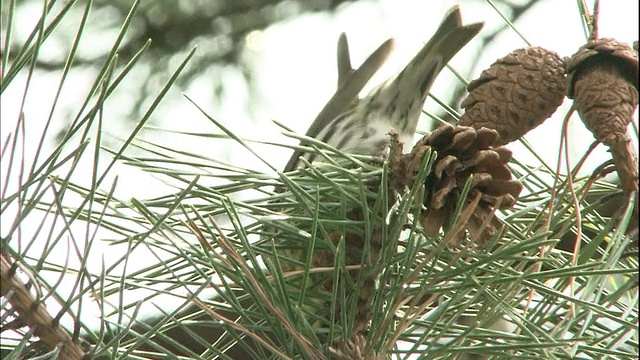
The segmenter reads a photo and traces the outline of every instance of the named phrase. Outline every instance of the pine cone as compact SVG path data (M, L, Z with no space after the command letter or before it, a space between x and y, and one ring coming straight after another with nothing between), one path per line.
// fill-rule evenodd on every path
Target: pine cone
M348 270L348 276L352 279L348 283L356 284L360 276L360 287L352 291L357 296L353 327L348 332L352 334L361 334L367 327L373 314L372 308L376 287L377 272L372 270L372 264L377 263L382 246L382 235L380 226L376 225L368 242L363 231L356 229L333 230L328 233L328 239L336 247L344 240L344 258L339 259L339 263L344 262L345 266L363 266L356 270ZM310 274L310 280L307 287L303 290L300 277L294 277L287 283L290 288L290 293L296 297L301 290L305 291L304 311L314 316L309 318L312 325L316 328L328 328L332 310L336 312L336 319L341 319L346 315L341 312L352 310L349 304L345 304L339 298L337 302L331 302L334 287L335 271L321 271ZM311 257L310 270L332 269L336 264L335 251L327 249L327 245L319 233L316 242L316 246ZM308 246L294 247L290 244L285 244L283 248L278 250L281 255L280 262L284 271L300 271L305 267L289 259L304 261L308 258ZM364 222L364 217L362 209L353 209L346 214L346 218L350 221ZM347 277L338 277L339 281Z
M392 186L397 188L410 184L413 174L418 172L426 147L437 151L437 157L431 174L427 177L424 204L426 208L422 215L421 221L426 235L435 236L442 227L449 224L460 198L467 179L471 176L474 180L466 201L466 209L472 213L465 227L471 239L476 239L485 244L502 224L493 214L493 210L513 207L523 187L518 181L512 180L511 173L506 165L513 154L505 147L496 146L499 141L497 131L485 128L477 129L461 126L442 125L429 135L422 138L409 154L401 155L398 160L390 161L389 165L392 173ZM475 209L468 208L478 196L479 201ZM467 235L462 231L457 238L458 244Z
M60 326L59 320L52 317L45 307L42 298L36 297L31 289L16 274L18 267L16 263L12 264L11 258L3 252L0 256L0 296L11 306L3 305L3 310L16 317L19 327L27 327L35 330L35 336L41 340L32 342L26 349L41 355L54 349L59 348L59 359L83 359L88 356L78 343L72 337L64 327ZM6 328L2 330L11 330ZM29 333L33 334L30 329Z
M368 245L363 232L344 232L345 252L344 262L346 266L363 265L362 269L349 271L350 276L354 283L362 276L360 287L357 293L357 305L355 311L354 321L351 334L360 334L366 329L373 314L372 312L373 298L375 294L377 273L370 270L371 264L377 263L382 246L382 235L380 226L376 225ZM321 250L315 252L312 258L312 268L334 267L335 258L332 252L328 250ZM330 294L334 291L333 274L323 274L319 289ZM364 216L361 209L354 209L347 214L347 219L353 221L364 222ZM328 235L332 242L337 246L343 235L343 231L333 231ZM349 309L349 305L339 302L334 304L337 316L341 316L341 312ZM331 309L332 304L325 304L318 308ZM322 298L331 298L331 296L325 296ZM363 275L358 274L365 271ZM366 248L368 252L364 253Z
M329 349L333 355L332 359L341 360L383 360L386 358L384 355L376 353L375 349L367 345L366 337L360 334L357 334L350 340L339 344L334 348Z
M568 60L567 67L569 79L568 97L574 99L575 105L580 116L586 126L598 140L610 147L621 182L623 188L628 191L638 191L638 173L637 156L631 145L631 141L627 134L627 128L632 118L634 111L638 104L638 54L627 45L612 39L603 38L589 41L583 46Z
M564 64L556 53L539 47L529 47L513 51L505 57L498 60L487 69L483 71L479 78L471 82L468 87L469 95L460 105L466 110L459 120L460 125L473 127L477 129L484 127L497 130L500 137L496 145L503 145L517 139L539 125L553 114L563 100L566 89L566 82Z

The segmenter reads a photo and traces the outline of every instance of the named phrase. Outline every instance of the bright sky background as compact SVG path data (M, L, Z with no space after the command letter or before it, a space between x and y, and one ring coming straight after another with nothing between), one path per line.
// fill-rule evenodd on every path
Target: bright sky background
M156 124L167 129L206 132L217 132L198 110L181 96L183 92L238 135L252 139L296 143L280 134L280 129L270 121L276 119L302 134L335 89L337 78L335 60L335 46L340 32L347 32L353 63L357 66L382 42L391 36L397 40L396 49L386 65L370 85L375 85L399 71L432 34L446 10L457 1L393 0L363 1L343 6L334 14L317 14L305 15L250 34L244 57L252 64L258 90L250 95L245 84L239 81L240 75L231 71L224 75L227 96L219 102L215 102L211 78L204 74L187 88L172 90L156 114ZM558 52L560 56L570 56L586 41L575 0L540 0L528 14L514 25L530 43ZM33 156L31 144L37 143L40 132L49 113L60 75L38 73L30 90L24 114L29 125L25 150L27 160ZM638 39L638 0L603 0L601 5L600 37L612 37L628 43ZM164 134L153 141L222 159L241 166L265 170L268 169L244 150L227 142L217 143L208 140L174 143L170 135ZM567 99L557 115L525 137L537 148L542 150L546 161L556 164L562 117L571 104ZM121 175L118 196L143 198L156 195L166 189L138 171L118 165L112 175ZM74 69L70 75L75 87L65 89L54 117L54 126L62 128L69 113L63 109L83 99L88 86L86 78L93 80L94 72L84 69ZM512 31L506 31L479 55L477 67L472 70L472 77L476 77L497 59L527 44ZM9 132L13 132L23 90L19 84L24 82L24 77L2 95L0 139L5 140ZM485 32L503 26L503 21L488 3L459 1L464 22L485 21ZM130 130L130 122L122 121L129 99L122 97L116 100L122 104L107 111L108 132L124 137ZM573 158L577 160L594 139L575 116L571 122ZM450 64L464 73L477 55L478 43L472 41ZM445 101L451 94L452 75L446 68L432 89L433 93ZM290 155L290 150L255 146L266 157L281 169ZM530 156L517 144L510 145L522 161ZM435 110L435 103L429 98L426 110ZM95 251L96 265L101 265L101 252ZM598 165L601 161L594 161L588 164L586 172ZM600 159L606 159L605 148L599 147ZM125 85L135 91L135 81ZM26 31L32 29L30 24L22 26ZM48 50L56 52L56 46L52 46Z
M396 38L396 49L385 66L370 83L365 91L398 72L408 62L435 30L442 16L456 1L385 0L378 2L364 1L342 7L335 15L319 14L306 15L251 34L246 53L247 60L254 65L258 91L250 100L243 85L229 92L234 94L224 99L222 107L207 107L208 112L234 131L249 138L278 141L288 141L269 120L275 119L303 134L312 120L332 94L336 87L335 46L339 34L344 31L349 37L353 64L358 65L383 41L390 37ZM556 51L562 57L571 55L586 41L575 0L556 1L542 0L515 24L524 37L532 44ZM601 37L613 37L629 43L636 40L638 24L638 2L630 0L602 1L601 7L600 30ZM512 31L505 31L495 42L483 49L471 77L477 77L481 71L514 49L528 45ZM526 138L534 145L544 145L546 160L553 162L557 157L557 150L560 138L561 117L552 119L530 133ZM464 22L485 21L485 33L502 26L504 22L488 3L460 1ZM205 126L195 108L172 105L172 114L167 116L166 128ZM577 117L571 122L573 155L577 160L594 139ZM210 82L204 78L184 91L199 104L207 106L212 96ZM477 56L478 42L473 41L449 63L464 73ZM445 100L452 96L454 76L445 69L432 89L432 93ZM272 164L286 164L291 150L268 147L263 150L273 154ZM241 149L228 155L233 163L254 162L259 169L262 165ZM438 106L428 98L425 109L434 110ZM572 102L567 100L558 114L564 115ZM211 142L203 142L202 151L211 152ZM252 113L244 112L249 102L254 106ZM424 117L421 128L426 131L428 118ZM174 120L179 118L192 120L177 124ZM591 163L584 170L595 167L600 163ZM511 144L512 148L517 151L519 144Z

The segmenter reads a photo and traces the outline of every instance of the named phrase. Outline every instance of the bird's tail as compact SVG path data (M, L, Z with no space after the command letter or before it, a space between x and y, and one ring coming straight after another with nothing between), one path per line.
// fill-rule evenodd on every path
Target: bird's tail
M416 130L419 117L425 100L433 83L440 72L459 50L478 34L484 23L474 23L462 26L461 14L458 6L453 6L444 17L436 32L427 43L398 75L368 96L366 100L372 102L371 107L384 109L389 112L384 116L391 116L395 129L401 133L414 135ZM376 101L384 101L383 104L372 104Z

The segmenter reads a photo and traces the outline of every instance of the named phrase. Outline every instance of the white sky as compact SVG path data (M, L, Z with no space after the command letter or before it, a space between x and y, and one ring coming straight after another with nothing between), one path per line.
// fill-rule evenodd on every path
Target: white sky
M275 119L302 133L334 91L336 82L335 59L335 44L340 32L346 32L349 38L354 65L358 64L383 41L389 37L396 38L396 49L385 66L364 91L369 89L400 70L432 34L444 13L456 1L390 1L362 2L342 7L335 16L320 14L306 15L252 34L246 56L254 64L258 87L258 97L248 100L261 106L250 115L238 111L247 107L247 98L235 95L227 99L223 108L211 108L211 113L233 129L250 138L280 138L279 129L270 123L269 119ZM518 29L531 44L556 51L561 56L571 56L585 40L575 1L561 1L541 1L515 24ZM638 19L638 1L602 1L600 24L600 37L612 37L630 43L637 37ZM527 46L513 31L505 31L497 40L483 50L471 75L475 77L485 68L514 49ZM464 22L484 21L486 33L503 25L503 21L487 3L460 1ZM546 155L550 161L557 157L561 118L554 118L530 133L526 138L534 145L540 141L552 152ZM593 139L576 117L571 126L576 133L572 140L574 156L579 157ZM464 73L476 56L478 43L473 41L452 60L451 65ZM432 93L445 100L451 95L453 76L445 69L432 89ZM204 78L201 84L195 84L185 91L202 104L208 101L210 84ZM275 163L285 164L291 151L268 148L274 153ZM430 98L426 104L426 110L434 110L437 106ZM252 161L239 151L237 161ZM558 114L564 115L570 104L569 100ZM422 128L427 129L425 116ZM510 146L517 150L519 146L514 144ZM180 107L174 111L185 111Z
M229 94L220 104L214 101L212 81L204 74L186 89L173 89L156 114L156 124L174 130L217 132L199 112L180 95L182 91L240 136L257 140L286 141L279 128L270 121L275 119L302 133L332 94L336 85L335 44L342 31L348 34L353 64L357 65L384 40L393 36L397 42L395 51L382 71L372 82L372 86L400 70L431 35L445 12L456 1L383 0L358 2L341 7L335 15L321 14L304 15L251 34L245 55L252 65L258 91L250 97L245 85L237 81L240 75L230 72L223 75ZM556 51L562 56L571 56L585 40L577 9L577 0L542 0L515 25L530 43ZM29 125L26 143L26 159L31 159L33 148L50 110L59 75L38 72L30 91L24 112ZM638 0L604 0L601 5L600 37L613 37L628 43L638 39ZM477 77L482 70L511 51L527 45L512 31L506 31L476 59L477 42L473 41L450 63L464 73L471 60L479 60L471 76ZM267 169L245 151L226 143L214 143L208 140L173 143L174 139L165 133L155 141L216 158L222 157L239 166ZM559 114L526 136L536 149L547 149L542 153L549 164L555 164L560 136L560 125L571 101L566 100ZM116 166L112 176L121 175L118 196L142 198L156 195L167 189L150 181L146 175L124 166ZM71 75L74 86L64 91L53 119L56 129L66 125L70 106L77 106L88 86L86 79L93 79L95 72L87 69L74 69ZM2 95L0 138L3 142L15 126L24 82L23 76ZM502 25L502 19L487 3L459 1L464 22L485 21L485 33ZM124 112L119 111L118 100L126 110L129 99L123 97L112 102L116 105L106 113L107 132L126 136L131 122L123 121ZM571 122L573 159L578 159L594 139L575 116ZM444 101L451 95L450 87L453 77L446 69L431 90ZM290 156L290 150L257 147L265 157L281 168ZM607 156L601 146L598 151L600 156L589 163L586 172L595 167ZM516 154L521 160L531 156L517 144L512 144ZM99 270L101 251L95 251L95 264ZM428 99L426 109L436 109L433 101ZM135 91L135 82L124 85ZM3 179L6 168L2 165Z

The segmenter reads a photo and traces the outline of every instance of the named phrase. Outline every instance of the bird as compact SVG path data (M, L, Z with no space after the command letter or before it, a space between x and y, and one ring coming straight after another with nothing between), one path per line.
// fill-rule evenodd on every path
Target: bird
M338 88L332 97L318 114L304 136L316 139L326 125L346 109L354 107L357 103L359 93L373 76L383 65L395 46L395 41L392 39L388 39L379 46L363 63L358 69L353 69L351 64L349 47L347 38L345 32L339 36L337 51L338 83ZM284 168L283 172L287 172L297 169L299 162L299 157L303 154L301 150L296 150L293 154ZM300 145L304 145L303 141Z
M390 141L388 134L392 128L399 133L400 141L408 144L415 134L423 105L432 85L441 71L453 57L472 39L479 33L483 26L482 22L463 25L459 5L449 9L432 37L397 76L391 78L375 88L362 99L358 99L358 94L386 59L393 48L393 39L386 40L357 70L351 69L348 47L346 36L342 35L338 43L338 65L339 81L338 89L320 112L307 131L306 136L319 140L345 153L385 157ZM301 156L311 163L322 159L315 155L305 154L302 150L296 150L282 172L289 172L301 167ZM305 141L301 140L301 145L305 145Z
M337 55L338 73L338 87L333 95L316 117L306 132L306 137L321 141L345 153L383 157L388 156L391 139L388 135L392 128L398 133L401 141L407 143L412 140L416 131L421 111L429 91L437 76L452 58L482 29L483 23L462 24L460 8L456 5L447 12L433 36L398 75L384 82L360 100L359 93L384 63L394 47L394 39L385 40L356 70L352 67L346 34L342 34L338 41ZM373 295L377 287L377 271L369 271L371 264L375 263L382 248L382 233L379 226L375 226L371 236L367 236L360 230L333 228L329 222L324 232L320 231L314 236L329 237L308 243L313 245L307 247L303 232L296 232L292 238L284 232L271 228L267 233L275 238L278 262L285 272L304 270L304 265L325 269L336 264L336 255L326 243L333 243L334 248L341 238L345 243L343 264L348 266L361 265L364 272L359 283L360 287L352 288L346 298L357 306L353 309L341 300L334 303L326 293L333 289L334 277L330 272L310 273L306 288L299 276L290 277L288 284L294 296L305 294L305 304L303 308L314 328L327 325L332 309L338 314L335 319L341 319L344 311L351 311L355 316L350 332L354 334L363 334L372 316ZM325 159L320 155L304 151L311 142L303 138L284 168L283 173L294 171L308 164L313 165ZM365 215L361 208L349 209L346 216L349 220L362 221ZM357 272L350 270L348 274L356 282ZM285 187L278 187L275 192L282 193Z

